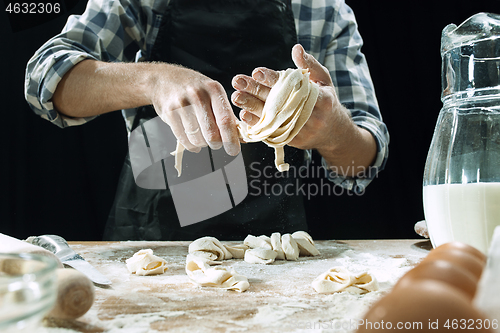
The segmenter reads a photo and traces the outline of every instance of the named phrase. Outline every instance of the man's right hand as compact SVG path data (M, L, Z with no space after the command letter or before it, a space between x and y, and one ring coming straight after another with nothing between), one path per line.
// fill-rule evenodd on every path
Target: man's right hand
M53 97L54 107L61 113L70 117L85 117L98 115L116 110L132 108L152 104L160 118L170 126L175 136L186 149L196 152L208 144L212 148L217 149L223 146L229 155L237 155L240 150L239 136L236 125L237 119L233 112L226 94L221 84L193 70L179 66L162 63L108 63L92 60L84 60L67 72L59 83Z
M225 91L220 83L209 78L198 72L180 66L160 65L166 71L159 71L156 75L156 81L153 85L152 103L160 118L170 126L175 136L186 149L196 152L207 145L214 149L220 149L223 144L227 153L234 156L238 154L240 150L238 132L236 126L237 119L233 112Z

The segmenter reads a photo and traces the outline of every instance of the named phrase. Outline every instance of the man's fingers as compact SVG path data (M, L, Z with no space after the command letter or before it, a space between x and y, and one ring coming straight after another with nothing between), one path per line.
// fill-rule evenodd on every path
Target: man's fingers
M203 147L207 145L207 143L204 138L203 135L194 106L190 105L176 110L173 112L177 112L180 116L184 130L184 132L189 141L196 147Z
M257 82L270 88L274 86L278 80L279 76L278 72L275 71L264 67L259 67L255 69L254 69L252 73L252 78L256 80Z
M322 65L311 55L306 52L300 44L296 44L292 50L292 59L297 67L303 69L308 69L310 73L310 80L324 86L327 85L332 85L331 77L327 69Z
M251 112L255 115L259 117L262 115L262 112L265 102L245 92L239 91L234 91L231 97L231 100L236 106Z
M236 118L233 112L226 94L221 85L217 83L218 84L211 87L211 103L213 112L222 140L226 152L232 156L236 156L240 151L239 137L236 125Z
M211 104L211 100L209 99L205 101L198 104L196 108L196 113L197 121L200 127L202 136L203 136L205 142L213 149L220 149L222 146L222 139L219 130L217 126L215 117L212 111Z
M199 147L194 145L190 140L187 135L180 115L178 109L170 112L169 113L167 122L178 141L188 150L192 152L198 152L202 149Z
M251 126L255 125L260 119L259 117L246 110L242 110L240 113L240 119L244 121L246 123Z
M270 91L270 87L258 82L254 78L244 75L237 75L233 78L232 83L233 87L238 91L245 92L249 94L254 96L262 101L265 101Z

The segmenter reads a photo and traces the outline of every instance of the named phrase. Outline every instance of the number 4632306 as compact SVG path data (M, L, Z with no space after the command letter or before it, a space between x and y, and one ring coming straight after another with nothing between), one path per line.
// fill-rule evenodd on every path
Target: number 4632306
M10 14L47 14L56 13L56 14L61 12L61 7L60 3L13 3L9 2L6 8L6 12Z

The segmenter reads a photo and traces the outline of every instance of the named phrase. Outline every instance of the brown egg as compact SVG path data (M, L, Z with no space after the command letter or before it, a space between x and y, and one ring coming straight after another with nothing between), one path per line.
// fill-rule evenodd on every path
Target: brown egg
M472 273L476 279L478 281L482 273L485 263L475 256L469 252L463 251L456 248L450 248L443 250L433 250L426 256L422 262L437 260L443 260L447 261L468 271Z
M396 289L373 305L359 323L356 332L379 332L395 330L409 332L425 332L433 331L437 332L466 330L467 328L474 327L474 332L493 332L493 330L484 328L486 326L491 327L492 322L476 309L472 305L468 298L449 285L439 281L431 280L416 280L413 284Z
M466 252L476 257L485 264L487 260L487 256L483 253L474 247L470 245L466 244L462 242L454 241L455 242L451 242L443 244L437 247L433 250L431 251L445 251L453 249L457 249L461 251Z
M435 260L423 261L414 268L409 271L398 281L394 287L394 289L402 287L409 287L419 280L433 280L445 283L457 289L458 292L462 292L470 301L474 297L477 286L477 280L473 274L466 270L448 261L439 259Z

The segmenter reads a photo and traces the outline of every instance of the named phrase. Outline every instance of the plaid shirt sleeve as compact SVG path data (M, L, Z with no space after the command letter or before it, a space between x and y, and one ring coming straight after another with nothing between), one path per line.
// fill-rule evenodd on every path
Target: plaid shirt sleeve
M35 113L61 127L77 125L87 122L96 117L78 118L68 117L56 111L51 100L57 85L66 72L78 63L86 59L91 59L109 62L128 61L133 61L138 51L147 52L148 48L147 40L149 34L153 33L153 12L140 7L152 5L147 1L138 0L127 2L100 0L90 0L85 11L81 16L70 16L61 33L51 39L40 48L28 62L25 77L25 98Z
M325 0L321 1L305 0L293 0L292 4L299 42L307 52L311 54L329 70L340 101L349 111L355 124L369 131L374 136L377 146L377 155L374 163L361 178L339 176L336 171L343 171L329 168L323 158L322 163L326 170L328 179L335 183L360 194L385 166L388 155L389 134L385 125L382 120L365 56L361 52L363 41L358 31L355 17L353 11L345 4L344 0Z

